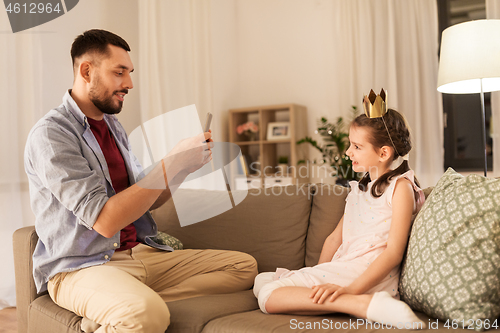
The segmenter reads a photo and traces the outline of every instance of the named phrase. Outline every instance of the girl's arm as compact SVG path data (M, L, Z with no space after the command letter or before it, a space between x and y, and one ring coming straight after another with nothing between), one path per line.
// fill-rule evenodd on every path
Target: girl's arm
M334 230L326 239L323 245L318 264L332 261L333 256L341 245L342 241L343 217L342 217L336 228Z
M314 302L323 303L326 298L330 296L329 300L332 301L342 294L362 294L366 292L385 278L390 272L394 268L400 264L403 258L408 240L408 236L411 228L411 221L414 205L414 194L412 186L410 182L404 178L397 181L393 197L392 204L393 210L392 221L387 244L387 248L373 261L363 274L348 286L344 287L333 285L329 285L315 286L315 291L312 296Z

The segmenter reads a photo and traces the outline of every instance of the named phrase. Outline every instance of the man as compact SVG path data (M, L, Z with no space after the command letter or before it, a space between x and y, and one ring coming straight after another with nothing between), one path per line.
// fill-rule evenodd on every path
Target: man
M164 332L170 322L169 312L165 302L208 294L233 292L250 288L256 273L256 262L251 256L238 252L207 250L176 250L152 241L158 230L149 210L158 207L171 197L171 191L189 174L210 161L212 143L210 131L182 141L146 177L132 152L125 131L114 115L120 112L126 95L133 87L131 75L134 69L129 55L130 47L121 37L103 30L89 30L76 38L71 49L74 73L73 87L65 94L62 105L48 113L34 126L29 135L25 152L25 168L29 178L32 209L36 216L35 226L39 239L33 257L34 277L38 292L47 291L55 303L87 319L82 325L94 322L102 325L95 332ZM165 185L159 190L158 182Z

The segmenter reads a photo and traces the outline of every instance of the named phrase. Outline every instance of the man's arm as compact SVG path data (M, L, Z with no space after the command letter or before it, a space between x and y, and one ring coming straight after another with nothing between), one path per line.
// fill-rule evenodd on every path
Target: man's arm
M153 170L136 184L113 196L108 200L100 212L93 228L97 232L107 238L110 238L122 229L136 220L152 207L156 203L164 191L164 197L160 200L171 198L171 193L175 191L189 173L196 171L211 160L211 152L209 148L213 147L213 143L204 144L203 141L211 138L211 133L208 132L182 141L163 159L162 163L158 163ZM165 185L159 188L158 184L165 184Z
M93 227L94 230L106 238L111 238L119 231L139 218L148 210L162 192L162 190L154 190L141 188L136 183L125 190L115 195L108 200L101 211Z
M189 174L188 172L180 172L179 174L172 179L173 180L169 182L168 181L169 185L160 195L150 208L149 210L151 211L156 209L160 207L164 204L172 197L172 193L178 188ZM212 138L210 138L206 141L209 143L214 142ZM213 131L209 130L208 132L210 133ZM211 148L213 144L209 144Z
M151 211L155 210L162 206L164 204L172 197L171 193L169 189L165 189L167 190L164 190L153 204L149 209Z
M27 166L27 172L32 174L65 208L76 216L78 223L109 238L144 214L153 204L165 189L171 192L176 186L170 182L166 184L162 163L158 164L151 172L137 183L110 198L107 195L103 177L99 170L90 167L90 163L86 156L82 153L81 140L69 130L51 121L46 121L33 129L28 139L26 150ZM172 179L182 172L188 174L198 169L211 160L211 146L202 142L212 136L209 132L179 142L164 160L166 174Z
M163 191L157 199L150 208L149 210L151 211L156 209L160 207L168 201L172 196L172 192L176 192L175 191L185 179L185 178L190 174L181 172L170 182L169 183L169 187Z

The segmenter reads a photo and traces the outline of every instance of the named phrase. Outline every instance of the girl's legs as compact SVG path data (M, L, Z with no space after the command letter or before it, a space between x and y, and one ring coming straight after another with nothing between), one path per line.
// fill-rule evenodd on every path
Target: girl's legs
M293 275L290 277L271 282L253 291L258 297L259 306L264 313L283 313L301 315L317 315L330 313L341 312L361 318L366 318L381 323L390 323L395 326L405 327L410 326L414 329L419 328L421 329L427 326L417 317L406 303L395 299L388 292L378 292L372 295L368 294L358 295L344 294L339 296L334 302L326 301L322 304L313 303L312 299L308 296L311 294L311 288L305 286L297 276ZM259 280L264 280L269 277L262 274L256 278L256 283Z
M253 290L255 297L258 298L261 288L266 285L269 283L273 282L274 278L275 272L265 272L257 275L254 281L254 285Z
M286 286L273 289L269 295L267 301L264 300L266 288L262 288L261 294L259 298L259 304L263 312L272 313L284 313L300 315L316 315L339 312L345 313L362 318L367 318L366 314L368 306L372 298L372 295L356 295L344 294L338 297L334 302L326 301L321 304L313 303L312 298L308 297L311 293L311 288L299 286Z

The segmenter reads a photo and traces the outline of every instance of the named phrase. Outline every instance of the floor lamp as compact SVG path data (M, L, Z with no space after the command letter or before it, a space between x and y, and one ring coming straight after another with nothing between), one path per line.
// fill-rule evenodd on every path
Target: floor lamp
M486 139L484 93L500 90L500 20L476 20L455 25L444 30L442 35L438 79L438 92L454 94L480 93L482 116L484 159L484 175L487 176L487 160Z

